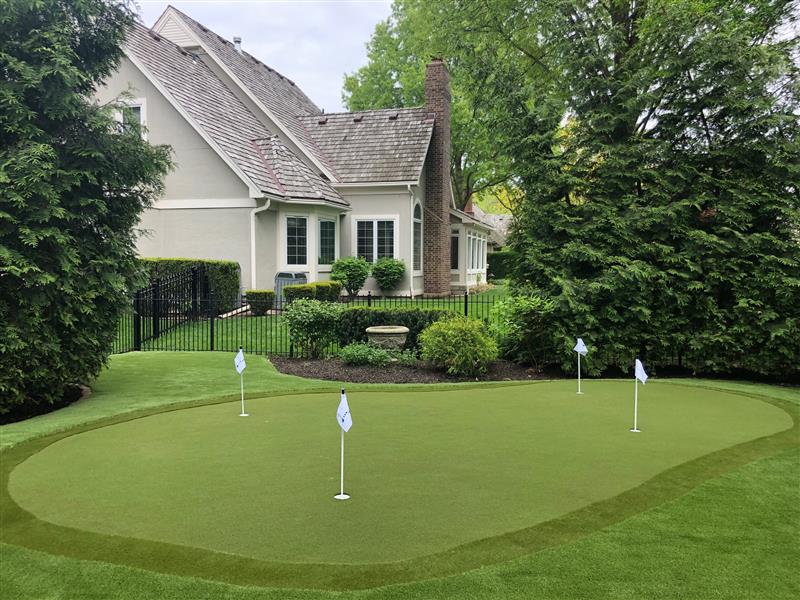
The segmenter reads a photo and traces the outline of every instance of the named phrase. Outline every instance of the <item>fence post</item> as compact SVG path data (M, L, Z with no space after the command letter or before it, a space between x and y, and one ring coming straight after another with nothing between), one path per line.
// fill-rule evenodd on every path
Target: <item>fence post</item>
M152 334L153 338L158 338L160 334L160 280L158 279L154 281L152 288L153 292L152 307Z
M372 290L368 291L367 300L367 306L370 307L372 306L372 296L371 291Z
M141 307L141 291L136 291L133 301L133 346L135 351L141 351L141 317L140 313Z
M199 276L198 271L196 266L194 266L191 271L192 275L191 287L191 291L192 299L191 304L192 308L191 309L192 319L197 320L198 316L198 312Z
M464 316L467 317L468 315L469 292L467 288L464 293Z
M215 333L215 312L213 298L213 294L209 296L210 320L210 340L209 338L210 351L214 351Z

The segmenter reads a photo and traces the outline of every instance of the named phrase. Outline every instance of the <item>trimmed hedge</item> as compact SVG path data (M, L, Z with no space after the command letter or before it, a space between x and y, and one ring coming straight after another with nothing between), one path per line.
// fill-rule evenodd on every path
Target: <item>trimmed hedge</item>
M418 336L426 327L444 318L450 318L457 313L444 309L357 307L350 307L343 311L339 319L338 328L339 345L344 346L357 342L367 342L366 328L371 326L388 325L398 325L408 327L409 333L406 340L405 349L416 349L418 345Z
M492 252L487 254L487 280L495 280L507 278L512 258L512 252L507 250L500 250L502 251Z
M329 281L292 285L288 285L283 288L283 294L285 299L290 302L302 298L333 302L338 301L342 288L342 283L334 281Z
M248 290L246 293L246 298L251 310L254 315L266 315L268 311L274 307L275 297L275 292L271 290Z
M498 357L498 349L496 343L486 331L483 322L461 316L434 323L420 334L421 358L431 362L435 367L445 370L449 374L464 377L472 377L480 375L487 371L490 363Z
M213 295L217 312L224 313L236 308L240 289L240 265L234 261L184 258L140 258L139 260L146 270L150 281L191 269L196 266L204 269L209 279L209 290Z

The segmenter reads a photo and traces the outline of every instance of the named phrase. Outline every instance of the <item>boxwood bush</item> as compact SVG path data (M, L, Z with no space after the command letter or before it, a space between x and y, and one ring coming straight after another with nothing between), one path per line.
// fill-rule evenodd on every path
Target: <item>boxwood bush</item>
M420 332L431 324L441 319L453 316L455 313L445 309L400 308L363 307L349 307L342 311L338 324L338 337L340 345L344 346L356 342L367 342L366 327L384 325L398 325L408 327L409 331L405 345L405 349L415 349L418 343L417 339Z
M379 259L372 268L372 275L377 282L382 292L388 292L397 288L405 273L405 263L401 260L385 257Z
M302 298L333 302L338 301L342 290L342 284L337 281L329 281L292 285L288 285L283 288L283 294L285 299L290 302Z
M140 261L148 274L150 281L191 269L193 267L202 267L208 276L209 282L209 290L213 295L216 310L219 314L227 312L236 308L238 302L240 287L240 265L235 261L183 258L141 258Z
M291 341L293 342L301 353L312 358L319 358L324 356L326 350L336 339L336 327L344 305L337 303L325 302L313 299L300 298L292 302L284 312L284 318L288 328Z
M275 300L275 292L271 290L248 290L246 293L246 298L251 310L253 314L262 316L267 314L267 312L273 308Z
M435 322L424 330L419 337L422 359L429 361L436 367L445 370L452 375L473 377L486 372L490 362L496 359L498 355L497 345L492 338L485 330L484 324L480 321L460 316Z

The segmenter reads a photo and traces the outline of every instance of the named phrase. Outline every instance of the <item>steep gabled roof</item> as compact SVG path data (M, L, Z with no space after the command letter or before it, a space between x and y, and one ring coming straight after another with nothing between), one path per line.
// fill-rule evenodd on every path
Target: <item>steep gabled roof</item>
M332 163L341 182L347 183L392 182L416 182L421 174L433 130L434 116L423 108L389 109L299 117L319 147Z
M245 51L238 52L233 44L177 9L170 7L209 52L213 54L269 112L271 116L301 144L308 153L332 175L336 177L335 169L316 145L313 139L296 117L321 114L321 110L312 102L294 82L267 66Z
M142 26L136 24L129 33L125 47L129 58L144 70L146 76L150 77L189 118L191 123L210 139L231 163L263 193L278 196L332 201L342 204L347 204L322 178L311 170L287 148L264 156L255 140L270 139L275 135L254 115L202 60ZM282 185L276 172L287 173L294 172L303 173L302 184L295 178L291 178L290 185ZM279 161L277 165L270 164L272 160Z

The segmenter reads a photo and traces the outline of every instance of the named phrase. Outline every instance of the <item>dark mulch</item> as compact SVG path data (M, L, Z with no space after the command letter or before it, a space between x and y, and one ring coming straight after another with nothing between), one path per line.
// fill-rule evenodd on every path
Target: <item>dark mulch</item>
M0 425L3 425L20 421L51 412L65 407L84 397L88 396L91 392L90 388L80 385L68 385L62 398L52 403L46 403L30 402L25 404L12 407L9 412L0 415Z
M339 358L317 359L289 358L274 356L269 358L279 372L309 378L357 383L429 383L471 381L507 381L549 379L551 375L537 372L531 369L503 360L493 362L488 373L478 378L457 378L433 369L422 363L416 367L393 364L382 367L344 365Z

